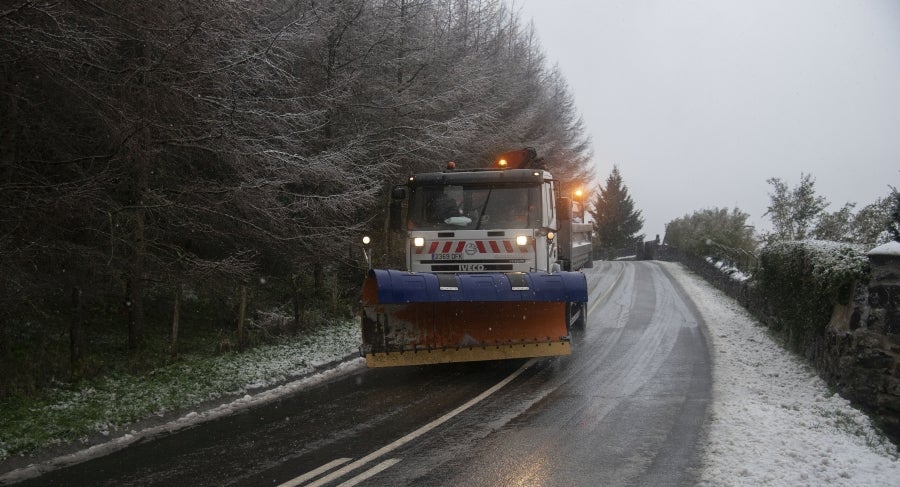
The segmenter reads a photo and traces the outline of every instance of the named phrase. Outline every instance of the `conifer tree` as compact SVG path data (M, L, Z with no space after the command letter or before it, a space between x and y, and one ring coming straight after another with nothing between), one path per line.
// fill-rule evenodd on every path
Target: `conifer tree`
M890 216L890 220L887 226L887 230L891 237L895 241L900 241L900 191L892 187L892 193L890 197L891 198L892 206Z
M594 241L595 251L605 258L612 258L619 250L632 248L635 244L643 240L645 234L639 234L644 222L640 210L635 210L635 205L621 176L618 167L615 165L605 184L601 186L590 211L594 221Z

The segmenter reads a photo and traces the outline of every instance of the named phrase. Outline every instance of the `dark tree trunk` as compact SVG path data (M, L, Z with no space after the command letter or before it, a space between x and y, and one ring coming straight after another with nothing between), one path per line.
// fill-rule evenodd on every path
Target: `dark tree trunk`
M72 288L72 305L69 335L70 340L70 361L71 373L74 378L80 378L83 374L83 349L84 345L83 330L84 315L83 310L82 289L76 286Z
M143 306L144 284L144 260L146 248L145 235L145 215L143 209L137 208L135 212L134 219L133 246L129 269L129 279L127 303L129 314L129 349L134 351L143 347L145 321Z
M180 315L180 310L182 287L180 283L177 283L175 289L174 304L173 308L172 331L171 352L171 356L173 359L177 359L179 355L178 339Z
M239 314L237 326L238 331L237 332L238 350L243 352L244 346L244 323L246 314L247 300L247 286L241 286L241 290Z
M11 348L10 343L7 315L4 313L0 313L0 363L6 360L10 355Z
M296 332L300 330L303 325L301 317L303 310L303 298L296 275L293 281L292 291L293 317L293 331Z
M314 264L313 272L314 280L314 291L316 297L323 297L324 277L324 270L321 262L316 261Z
M144 343L145 318L143 304L145 281L145 261L147 248L146 233L147 212L145 197L149 188L150 156L152 149L152 135L149 123L153 109L153 97L149 87L151 60L149 42L142 42L137 49L139 55L138 58L143 60L145 70L140 74L141 82L134 96L139 97L138 105L144 117L137 122L142 124L131 145L131 151L129 159L131 174L130 202L132 213L132 252L128 269L129 291L129 348L133 351L141 349Z
M16 135L19 128L19 111L18 107L19 93L19 85L14 82L14 72L10 69L4 69L0 75L0 92L8 92L7 101L0 106L6 106L6 112L0 121L0 181L6 181L10 180L16 158ZM5 301L10 293L8 287L0 285L0 292L4 292L7 296L0 297L0 336L0 362L10 357L11 348L9 330L13 322L10 318L13 314L9 303ZM0 259L7 258L0 254Z

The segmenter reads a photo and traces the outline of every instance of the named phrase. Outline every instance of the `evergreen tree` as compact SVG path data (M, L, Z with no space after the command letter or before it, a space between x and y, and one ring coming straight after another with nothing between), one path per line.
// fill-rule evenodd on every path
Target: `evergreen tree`
M388 256L391 239L383 223L389 199L384 192L406 174L439 168L449 159L480 168L498 153L527 145L536 148L550 171L564 180L589 179L590 142L561 72L548 66L534 32L504 0L450 1L204 2L200 0L139 2L21 2L0 10L0 257L0 370L30 370L44 377L24 377L20 383L37 387L64 374L50 362L23 369L10 368L5 360L56 356L21 351L46 346L43 336L58 336L58 321L70 326L71 344L78 342L83 309L104 310L90 318L112 328L127 325L130 350L146 352L144 334L156 332L180 308L182 288L222 315L203 314L209 326L228 326L230 309L237 309L235 289L252 286L260 306L292 304L295 327L307 310L330 298L331 313L340 313L339 300L354 302L359 287L359 235L370 232ZM0 400L9 389L11 374L0 374ZM33 344L17 343L13 354L11 338L36 337ZM79 355L73 346L72 371Z
M890 220L887 226L887 230L891 237L895 241L900 241L900 192L896 188L892 188L892 193L890 197L892 203L892 207L890 215Z
M594 241L595 251L607 258L613 257L619 250L631 248L637 243L643 241L644 235L639 233L643 225L643 219L639 210L635 210L635 205L616 165L613 169L604 186L602 184L590 211L594 221Z

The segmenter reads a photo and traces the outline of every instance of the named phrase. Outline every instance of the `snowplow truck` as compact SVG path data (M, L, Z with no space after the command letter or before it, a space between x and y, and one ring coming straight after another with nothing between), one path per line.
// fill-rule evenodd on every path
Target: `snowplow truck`
M578 269L591 266L591 226L573 213L572 199L561 194L561 185L547 170L533 166L537 156L532 148L501 154L490 169L456 170L452 162L444 171L411 175L405 184L392 188L390 228L406 233L406 271L370 269L363 286L362 339L361 353L369 367L399 366L564 355L571 354L571 328L584 324L588 294L585 276Z

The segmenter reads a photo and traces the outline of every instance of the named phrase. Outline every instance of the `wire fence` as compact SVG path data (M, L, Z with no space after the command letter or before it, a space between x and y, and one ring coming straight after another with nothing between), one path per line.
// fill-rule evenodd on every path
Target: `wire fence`
M752 277L759 267L758 256L746 250L726 246L712 240L706 241L710 256L701 256L661 243L657 240L643 242L637 241L632 245L620 249L613 253L614 259L625 260L655 260L679 262L717 288L737 301L758 319L770 326L778 326L770 307L763 293L759 291Z

